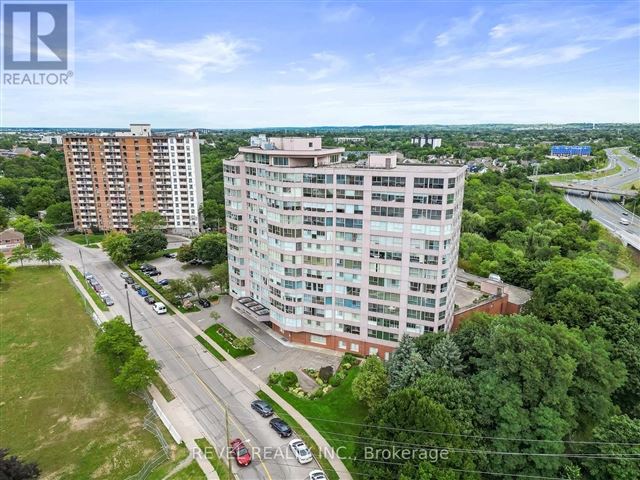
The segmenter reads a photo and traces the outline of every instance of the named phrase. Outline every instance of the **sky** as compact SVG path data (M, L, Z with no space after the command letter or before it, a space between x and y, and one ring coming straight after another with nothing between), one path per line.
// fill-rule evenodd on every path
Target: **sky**
M0 126L120 127L142 121L159 128L240 128L336 125L617 122L640 122L640 2L485 1L385 1L341 2L299 1L111 1L77 0L74 6L73 85L41 86L3 86L0 110Z

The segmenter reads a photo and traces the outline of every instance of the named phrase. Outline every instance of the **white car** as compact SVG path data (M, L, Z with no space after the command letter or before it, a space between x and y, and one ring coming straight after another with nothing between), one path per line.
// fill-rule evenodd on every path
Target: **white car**
M623 217L619 219L619 223L623 225L630 225L630 222L628 218L625 218Z
M308 477L308 480L327 480L326 476L322 470L314 470L312 471L311 471Z
M289 446L299 463L304 464L311 462L313 460L313 456L311 452L303 441L299 439L294 439L289 442Z
M159 314L163 314L167 313L167 309L165 305L161 302L157 302L153 304L153 308L156 313Z
M128 278L130 276L129 273L123 271L123 272L120 273L120 277L124 279Z

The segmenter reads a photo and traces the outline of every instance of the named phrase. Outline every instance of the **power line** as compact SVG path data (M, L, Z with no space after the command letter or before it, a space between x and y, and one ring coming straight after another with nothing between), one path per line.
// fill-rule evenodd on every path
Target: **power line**
M346 434L319 429L318 431L329 436L354 438L376 444L379 446L394 446L435 449L444 450L461 453L515 456L557 457L564 458L578 458L597 459L620 460L630 460L628 461L640 460L640 453L604 454L585 454L530 452L495 451L489 450L467 449L445 446L435 446L379 439L372 437L353 435Z
M506 441L528 442L535 443L562 443L594 445L611 445L634 446L640 446L640 443L622 442L579 441L565 440L528 439L527 438L507 437L484 436L480 435L462 434L446 432L439 432L423 430L402 428L396 427L348 422L315 417L305 417L309 420L313 420L355 426L376 428L381 429L397 431L416 433L461 437L469 438L488 439Z

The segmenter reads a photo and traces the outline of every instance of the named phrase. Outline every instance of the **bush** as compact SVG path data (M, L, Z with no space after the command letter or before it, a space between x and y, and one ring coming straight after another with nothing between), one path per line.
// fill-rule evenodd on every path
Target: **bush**
M215 294L210 297L210 301L215 302L217 302L219 299L219 295L217 294Z
M279 381L280 385L283 389L287 390L293 387L298 386L298 378L295 372L291 371L287 371L282 374L282 376Z
M327 383L329 380L333 375L334 371L332 366L326 366L319 369L318 377L323 381L321 382Z
M271 372L268 378L268 385L272 386L280 383L280 382L282 378L283 374L279 372Z
M343 379L339 374L337 374L332 377L331 377L329 381L329 385L333 387L337 387L342 383Z

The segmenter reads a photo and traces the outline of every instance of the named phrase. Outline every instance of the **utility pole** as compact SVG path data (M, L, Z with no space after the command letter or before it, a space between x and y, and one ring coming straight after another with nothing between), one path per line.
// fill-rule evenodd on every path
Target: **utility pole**
M225 405L225 415L226 431L227 453L227 457L229 476L229 480L233 478L232 466L231 457L229 450L230 446L230 442L229 421L228 407L229 406Z
M129 293L128 284L125 283L125 289L127 301L130 324L130 325L132 329L134 328L133 325L132 321L131 308L129 298Z
M77 249L79 250L80 258L81 258L82 270L83 277L84 277L86 273L85 266L83 258L82 250L81 248Z

